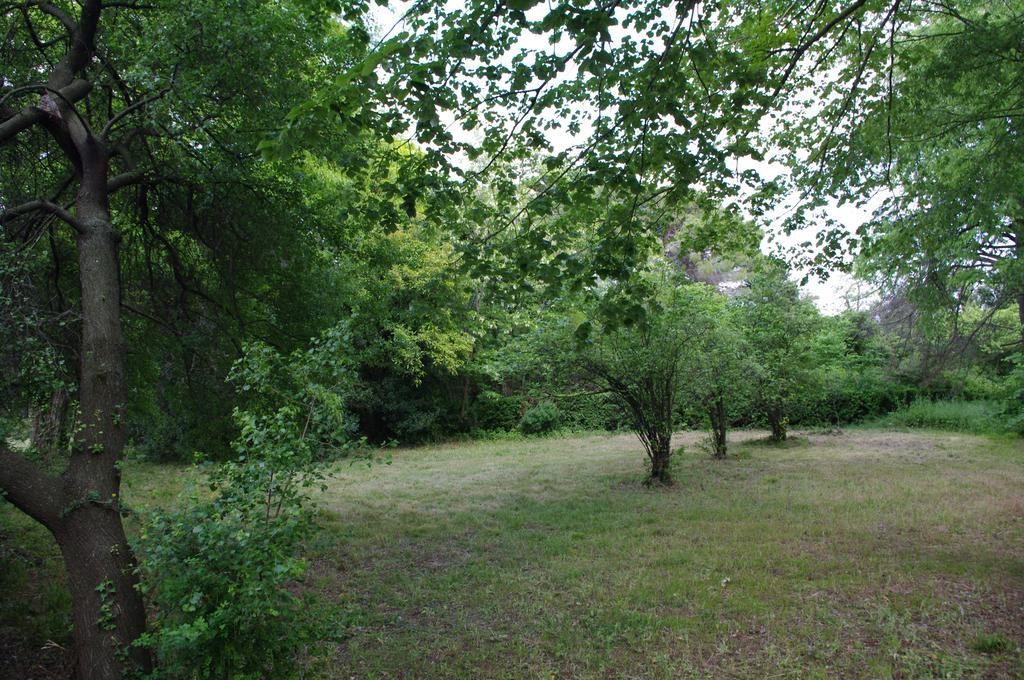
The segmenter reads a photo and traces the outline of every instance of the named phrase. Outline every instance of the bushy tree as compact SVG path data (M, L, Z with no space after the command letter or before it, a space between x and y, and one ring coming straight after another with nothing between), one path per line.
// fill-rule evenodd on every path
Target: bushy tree
M768 259L748 280L747 287L737 301L753 365L750 377L757 407L770 426L772 442L786 439L791 409L800 392L808 386L811 375L810 334L816 327L819 315L813 303L801 297L798 285L789 279L787 268L780 262Z
M685 383L699 379L696 368L713 327L710 313L714 294L706 285L688 283L675 276L658 274L643 281L647 290L637 314L631 321L608 321L608 317L594 317L577 327L577 358L580 368L594 387L609 393L629 416L632 428L643 444L649 461L649 482L671 483L671 440L674 429L675 407ZM602 301L602 306L616 308L624 303L616 299L620 291L608 290Z
M747 341L740 323L736 306L727 302L723 295L709 296L706 302L707 308L703 313L709 315L710 326L700 343L695 349L699 354L683 387L689 400L697 405L706 416L709 429L712 455L716 458L725 458L727 454L727 433L735 407L749 404L749 379L753 366L749 356Z

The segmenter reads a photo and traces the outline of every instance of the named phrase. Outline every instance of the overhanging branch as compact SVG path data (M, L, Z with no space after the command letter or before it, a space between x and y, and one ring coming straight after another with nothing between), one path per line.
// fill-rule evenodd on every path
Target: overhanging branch
M0 224L5 224L21 216L37 212L45 212L56 216L80 233L87 231L78 219L66 209L50 201L44 200L33 200L0 213Z
M140 182L144 177L144 173L140 171L129 171L117 175L111 178L107 184L108 192L112 194L122 188Z
M101 131L99 135L101 139L105 139L116 123L134 111L144 107L151 103L160 99L170 92L173 86L173 82L174 78L172 76L172 84L149 96L134 102L117 113L108 121Z

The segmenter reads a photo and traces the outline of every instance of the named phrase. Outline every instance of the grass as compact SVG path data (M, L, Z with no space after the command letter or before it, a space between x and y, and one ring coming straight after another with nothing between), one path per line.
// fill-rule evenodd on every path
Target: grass
M635 438L625 435L452 444L395 451L390 465L338 465L320 511L323 529L309 549L310 569L305 585L331 602L337 638L328 676L366 678L421 677L505 678L586 677L1020 677L1024 666L1024 441L957 434L858 429L836 434L799 433L787 447L764 446L758 433L737 433L731 441L732 460L712 461L699 451L697 434L677 437L676 486L650 490L641 485L641 454ZM128 498L138 504L171 502L183 482L179 468L134 465L126 472ZM0 527L19 527L18 545L36 531L9 511L0 511ZM33 589L22 582L17 599L31 599Z

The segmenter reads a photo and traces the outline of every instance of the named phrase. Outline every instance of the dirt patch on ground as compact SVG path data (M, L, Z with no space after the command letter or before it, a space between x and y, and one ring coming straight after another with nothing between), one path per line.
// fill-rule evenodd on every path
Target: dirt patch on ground
M69 653L63 648L53 643L49 643L41 648L24 637L19 631L9 628L0 628L0 680L65 680L70 677L73 669Z

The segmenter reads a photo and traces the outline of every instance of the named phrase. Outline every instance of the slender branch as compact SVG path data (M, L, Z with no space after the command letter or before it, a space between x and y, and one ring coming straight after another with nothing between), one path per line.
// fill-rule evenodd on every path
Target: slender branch
M35 6L42 12L56 18L64 27L69 32L73 34L77 27L73 19L65 12L51 3L47 2L29 2L25 6Z
M858 0L835 16L813 35L792 49L793 54L777 85L770 96L770 100L774 100L786 85L805 53L839 24L864 7L868 0Z
M172 82L168 86L157 92L147 97L141 99L129 105L110 118L110 119L103 127L99 135L100 139L105 139L115 124L134 111L144 107L166 96L172 90L174 77L172 75Z
M0 6L0 14L5 14L17 10L26 11L29 9L34 8L57 19L69 33L74 33L77 27L72 18L65 12L51 3L38 0L30 0L30 1L14 3L6 3Z
M103 8L114 8L138 10L152 10L157 9L157 5L142 4L129 2L114 1L110 2L102 2Z

